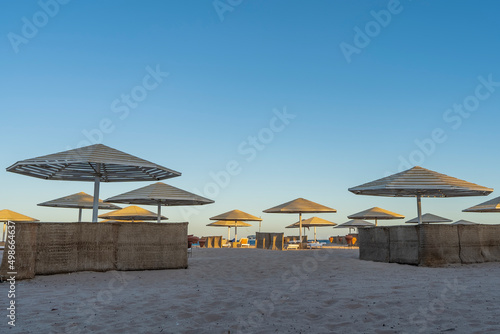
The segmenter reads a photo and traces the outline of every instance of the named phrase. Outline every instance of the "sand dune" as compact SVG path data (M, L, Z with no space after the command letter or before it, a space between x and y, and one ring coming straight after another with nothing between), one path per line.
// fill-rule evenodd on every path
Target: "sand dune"
M194 256L189 259L189 269L156 271L96 273L92 272L47 276L39 276L32 280L18 282L16 298L17 311L16 328L8 328L6 316L2 316L2 333L256 333L500 333L500 289L497 284L500 273L500 263L491 263L441 268L428 268L394 264L359 261L357 250L341 249L279 252L255 249L194 249ZM0 287L3 302L2 309L6 310L8 285L4 283Z

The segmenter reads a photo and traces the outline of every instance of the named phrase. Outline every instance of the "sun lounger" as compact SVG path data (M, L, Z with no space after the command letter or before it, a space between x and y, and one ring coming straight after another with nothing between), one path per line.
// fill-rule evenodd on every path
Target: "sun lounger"
M250 244L248 242L248 238L242 238L240 241L240 247L248 247L249 249Z
M308 243L307 245L310 249L317 248L323 248L321 247L327 243L311 242L313 243Z
M299 249L299 244L297 243L289 243L288 245L287 243L287 248L286 248L287 250L292 249Z

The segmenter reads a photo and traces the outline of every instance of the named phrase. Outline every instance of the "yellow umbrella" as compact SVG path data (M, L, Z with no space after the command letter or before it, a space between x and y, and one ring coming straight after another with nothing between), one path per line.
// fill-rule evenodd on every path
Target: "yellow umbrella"
M299 236L301 244L302 242L302 213L322 213L327 212L334 213L338 210L333 209L311 201L307 200L303 198L299 198L294 200L277 206L263 211L263 212L268 213L299 213Z
M233 210L228 212L209 218L210 220L231 221L235 223L239 221L262 221L262 219L258 217L252 215L239 210ZM237 243L237 226L235 226L235 240Z
M4 210L0 210L0 222L4 222L3 227L2 241L5 241L6 234L6 224L5 223L9 221L20 222L27 221L31 222L36 221L40 221L38 220L25 215L6 209L2 209Z
M375 226L377 226L377 221L380 220L405 219L405 216L396 213L377 207L371 208L352 215L348 216L349 219L371 220L375 220Z
M238 227L249 227L253 225L240 221L226 221L220 220L212 223L206 225L208 226L223 227L228 227L228 242L230 239L230 229L231 227L235 227L235 228L235 232L237 228ZM236 236L236 232L235 233L235 237Z
M313 217L302 221L302 227L314 227L314 239L316 243L316 227L323 227L327 226L329 227L337 225L336 223L317 217ZM298 228L301 222L297 222L293 224L286 227L287 228Z
M135 221L146 220L157 220L157 213L155 213L137 206L128 206L128 207L118 210L113 211L108 213L97 216L102 219L117 220ZM164 220L169 219L161 215L161 219Z

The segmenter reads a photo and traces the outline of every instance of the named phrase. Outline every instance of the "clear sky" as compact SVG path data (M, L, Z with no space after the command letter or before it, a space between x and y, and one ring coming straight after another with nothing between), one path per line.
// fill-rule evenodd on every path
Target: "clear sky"
M1 1L0 22L1 47L0 80L3 138L0 142L3 169L20 160L98 142L184 173L164 182L213 199L217 203L187 213L178 208L164 208L162 213L174 221L190 220L189 231L198 235L226 234L226 230L206 227L210 217L236 208L263 218L262 231L283 231L285 226L298 220L296 215L263 214L262 210L301 197L338 209L338 213L319 215L340 224L349 215L377 205L410 218L416 217L415 199L356 196L346 189L416 165L500 190L498 143L500 90L498 1L321 1L265 0L91 1L43 0L39 2ZM46 221L74 221L78 214L75 210L39 207L35 204L81 191L92 194L92 183L42 180L3 171L0 175L0 206ZM496 191L487 198L423 199L423 210L455 220L464 219L485 223L498 223L500 215L464 213L460 210L499 195ZM102 183L100 196L104 199L150 183ZM347 230L318 229L321 237L346 233ZM254 233L258 227L239 229L240 236ZM226 173L230 163L237 164L228 178ZM90 219L91 213L86 211L83 218Z

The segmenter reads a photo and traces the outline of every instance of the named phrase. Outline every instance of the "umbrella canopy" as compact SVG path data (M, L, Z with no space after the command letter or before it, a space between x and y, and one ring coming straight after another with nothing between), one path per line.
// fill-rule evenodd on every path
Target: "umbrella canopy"
M479 223L471 222L473 221L463 220L459 220L455 222L450 225L476 225Z
M424 213L421 218L422 223L437 223L448 222L452 222L452 220L439 216L432 214L428 213ZM406 223L418 223L418 217L416 217L412 219L405 222Z
M213 222L206 225L206 226L219 227L228 227L228 239L226 240L230 240L230 229L231 227L235 227L235 229L238 227L250 227L253 225L240 221L226 221L218 220L220 221Z
M155 213L137 206L128 206L128 207L118 210L113 211L108 213L99 215L99 218L103 219L114 220L136 221L143 220L149 221L157 219L157 214ZM163 216L162 215L162 220L169 219Z
M497 197L490 200L472 207L462 210L464 212L500 212L500 197Z
M360 227L368 227L375 226L375 224L369 222L364 220L358 219L353 219L355 220L350 220L344 223L338 225L334 228L347 227L355 228Z
M325 206L302 198L296 199L277 206L271 208L263 211L263 212L268 213L299 213L299 239L302 243L302 213L324 213L328 212L333 213L337 212L337 210Z
M493 189L485 187L442 174L417 166L408 170L355 187L349 189L352 193L363 195L367 195L397 197L417 197L417 209L420 225L422 216L421 211L421 197L450 197L473 196L482 196L487 195L493 191Z
M160 221L161 211L161 206L175 206L198 205L202 205L214 203L214 201L166 184L158 181L157 183L134 190L106 199L105 202L148 205L158 205L158 222Z
M182 175L181 173L139 158L101 144L96 144L88 146L58 153L20 161L7 168L7 171L44 179L55 180L82 181L94 182L93 222L97 222L98 211L99 186L101 181L106 182L145 181L157 181Z
M10 221L19 222L30 222L39 221L39 220L7 209L2 209L4 210L0 210L0 222L6 222Z
M79 208L79 216L78 221L81 222L82 214L82 209L93 209L93 197L83 192L78 193L74 194L37 204L39 206L55 207L64 208ZM103 203L103 201L99 199L98 208L108 210L116 210L121 208L113 204L107 203Z
M24 215L7 209L2 209L4 210L0 210L0 222L5 222L12 221L16 222L29 221L33 222L34 221L39 221L39 220ZM3 224L2 238L1 241L5 241L6 239L6 224Z
M126 220L112 219L105 219L107 220L102 220L98 222L101 223L116 223L131 222L130 220ZM141 222L145 222L142 220L133 220L133 222L137 223Z
M314 227L314 237L315 243L317 239L316 236L316 227L329 227L337 225L336 223L317 217L313 217L302 221L302 227ZM300 228L300 221L286 227L287 228Z
M232 221L235 224L242 221L262 221L262 219L258 217L252 215L239 210L234 210L227 212L210 218L210 220L228 221ZM232 225L230 225L235 227L235 241L237 241L237 227L239 226ZM216 226L220 226L222 225L218 225Z
M377 221L380 220L405 219L405 216L396 213L377 207L371 208L352 215L348 216L349 219L371 220L375 220L375 226L377 226Z

